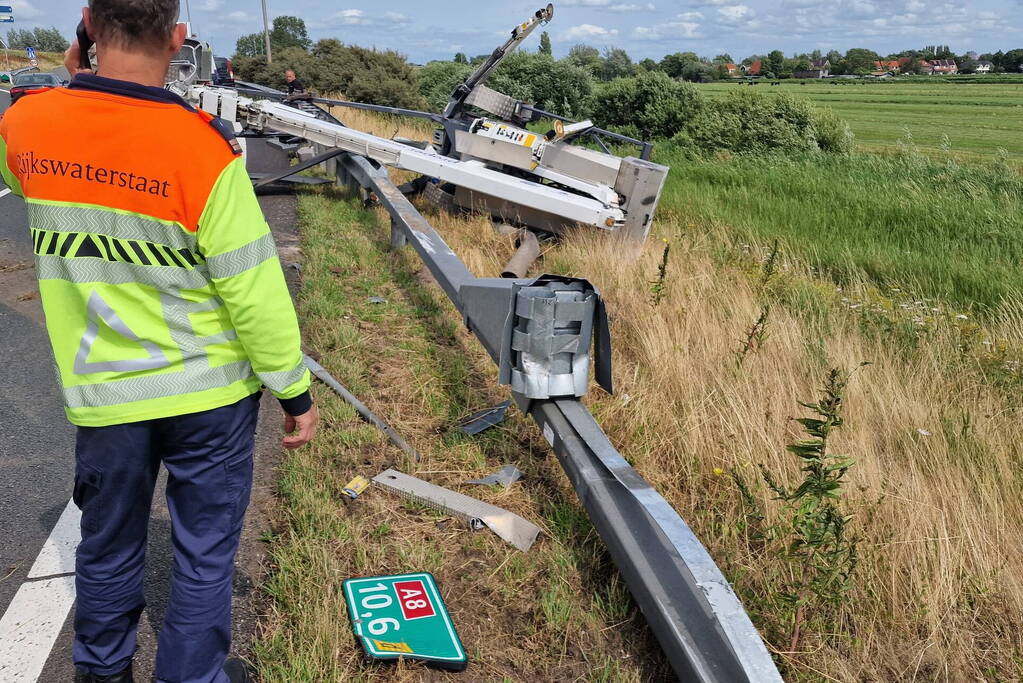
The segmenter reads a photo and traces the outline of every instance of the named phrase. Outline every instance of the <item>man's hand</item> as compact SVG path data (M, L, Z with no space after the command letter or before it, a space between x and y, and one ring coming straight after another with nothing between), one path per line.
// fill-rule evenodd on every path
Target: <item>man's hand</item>
M312 440L315 434L318 422L318 410L314 403L308 412L296 417L285 414L284 431L291 436L284 437L283 444L286 449L296 449L306 444Z
M70 75L75 75L81 73L93 73L92 70L81 68L81 63L80 59L81 53L79 44L76 37L71 43L69 48L64 52L64 65Z

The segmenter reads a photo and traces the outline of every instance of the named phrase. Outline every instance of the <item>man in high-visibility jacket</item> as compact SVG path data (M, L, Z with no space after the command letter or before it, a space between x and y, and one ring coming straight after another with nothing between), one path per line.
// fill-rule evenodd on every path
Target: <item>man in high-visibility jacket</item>
M163 87L170 60L183 43L186 27L177 23L179 0L92 0L82 14L98 49L99 72L78 74L68 87L30 96L13 105L0 122L0 170L6 183L27 202L42 302L69 420L78 426L74 499L82 511L82 538L77 557L74 658L78 682L130 682L138 620L144 607L143 574L149 509L161 461L168 471L167 499L173 527L174 568L168 608L160 634L155 669L158 681L219 683L248 679L238 660L225 661L230 647L233 562L251 487L254 435L261 386L270 390L285 410L285 447L298 447L312 439L317 420L296 317L271 235L261 212L231 127L192 107ZM67 55L73 69L78 60L77 43Z

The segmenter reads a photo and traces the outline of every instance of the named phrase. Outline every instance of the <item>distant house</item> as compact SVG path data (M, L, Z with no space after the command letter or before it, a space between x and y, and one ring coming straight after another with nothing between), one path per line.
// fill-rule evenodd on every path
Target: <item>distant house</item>
M880 60L874 62L875 69L873 73L876 75L881 75L887 73L901 73L903 65L902 60Z
M939 60L929 60L928 62L932 68L931 73L933 75L951 75L959 73L958 66L954 60L948 59L941 59Z
M813 69L811 70L793 72L793 78L798 79L823 79L829 77L829 70Z
M744 71L747 76L759 76L762 74L763 64L762 60L756 60L749 65L743 67Z
M811 68L817 70L830 71L831 65L830 60L826 58L819 58L811 61Z
M982 74L986 74L991 72L994 66L991 62L987 61L981 61L977 63L975 69L975 73Z
M726 63L724 66L728 73L730 77L735 77L738 73L739 69L736 64L732 63Z

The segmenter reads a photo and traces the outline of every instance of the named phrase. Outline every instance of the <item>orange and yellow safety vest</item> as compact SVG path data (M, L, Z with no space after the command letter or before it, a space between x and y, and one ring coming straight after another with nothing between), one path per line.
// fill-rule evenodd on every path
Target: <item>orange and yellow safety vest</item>
M309 410L309 373L304 364L297 320L270 231L261 212L236 141L228 125L194 109L168 90L81 74L67 87L21 98L0 120L0 173L10 188L26 200L43 308L69 420L79 426L105 426L209 410L235 402L267 386L292 415Z

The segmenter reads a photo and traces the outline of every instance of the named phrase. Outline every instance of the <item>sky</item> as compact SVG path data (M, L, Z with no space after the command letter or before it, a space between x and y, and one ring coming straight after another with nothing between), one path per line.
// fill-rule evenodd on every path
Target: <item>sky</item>
M575 43L624 48L636 60L687 50L709 58L726 52L736 59L780 48L788 55L810 51L866 47L883 54L934 44L948 44L957 54L972 50L982 53L1023 47L1023 0L690 0L562 0L555 2L555 16L548 28L556 56L563 56ZM505 39L512 27L532 14L541 5L540 1L400 0L269 0L270 17L286 13L304 18L312 38L335 37L348 44L397 49L415 63L451 58L458 51L471 56L490 52ZM182 18L188 3L194 31L213 44L217 54L232 55L237 36L262 29L260 0L182 0ZM68 37L72 34L84 0L11 0L17 22L6 27L58 26ZM525 46L535 50L539 39L536 35Z

